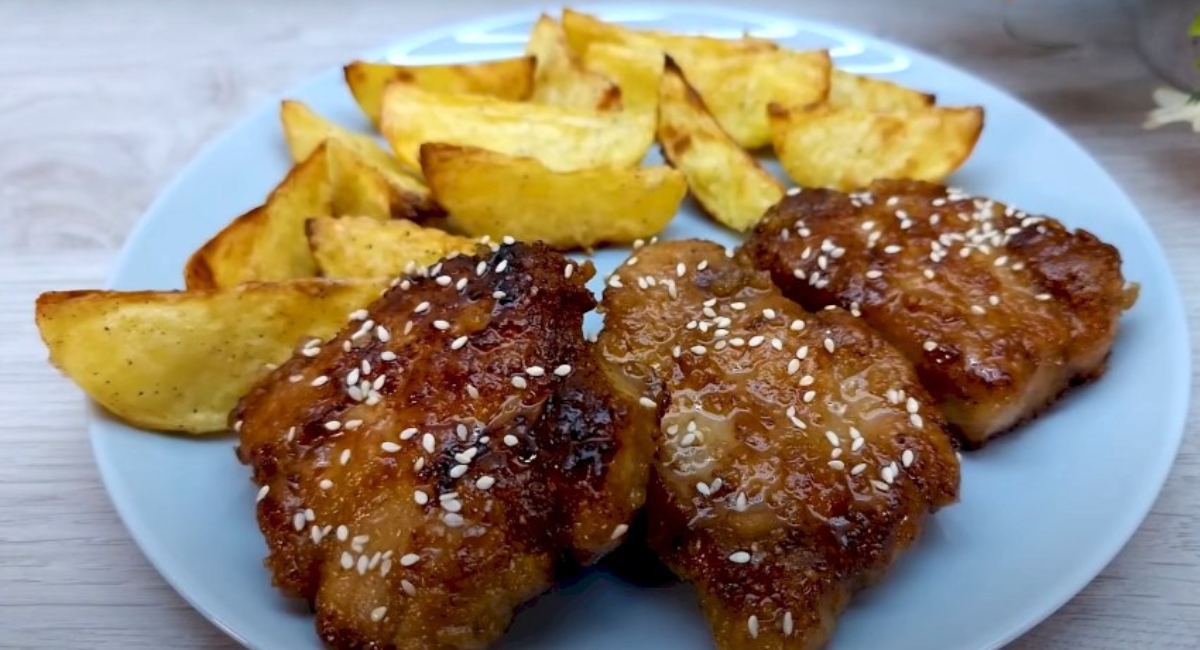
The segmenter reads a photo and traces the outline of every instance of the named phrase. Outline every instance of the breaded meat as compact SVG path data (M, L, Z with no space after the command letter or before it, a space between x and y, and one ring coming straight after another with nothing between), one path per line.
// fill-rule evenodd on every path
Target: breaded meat
M1120 315L1134 304L1138 290L1123 280L1119 251L1084 230L1071 231L1052 218L1027 214L989 199L967 196L962 191L920 182L886 180L854 194L812 189L788 197L769 211L739 252L740 258L768 272L785 294L811 311L835 305L857 314L907 357L950 424L968 447L977 447L1046 408L1071 386L1101 376L1116 334Z
M232 417L240 435L239 459L252 466L259 492L258 521L270 549L266 562L278 589L311 602L320 636L330 648L419 650L487 647L507 629L516 607L550 587L563 567L594 561L619 544L633 516L644 502L654 413L643 385L610 369L582 337L582 318L596 303L584 284L593 272L539 245L518 244L444 260L421 275L408 275L367 308L350 315L348 325L330 341L311 341L242 400Z
M876 580L919 535L928 513L957 501L959 467L951 442L907 360L861 321L839 310L810 314L783 296L765 273L740 265L715 243L678 241L643 246L611 277L602 304L606 322L598 342L604 356L635 381L661 385L659 424L647 508L650 544L676 574L694 585L718 647L724 650L747 648L815 649L825 644L852 592Z

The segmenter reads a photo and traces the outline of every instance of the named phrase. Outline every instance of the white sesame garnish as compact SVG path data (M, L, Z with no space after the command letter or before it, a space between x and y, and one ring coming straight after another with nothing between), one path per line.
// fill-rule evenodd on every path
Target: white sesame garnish
M835 345L832 339L828 338L825 338L823 344L825 348L829 353L833 353L835 350Z
M653 400L647 397L643 396L639 398L639 404L647 408L657 408L657 403Z
M610 535L610 540L615 540L623 536L628 530L628 525L624 524L619 524L614 527Z
M747 564L751 559L751 554L745 551L736 551L727 558L732 562L738 564Z
M836 433L830 431L826 431L825 436L829 442L833 447L840 447L840 440Z
M796 354L796 358L802 360L806 358L808 353L808 346L805 345L798 348Z
M812 385L815 381L814 376L805 374L799 381L799 386L806 387ZM793 360L798 361L799 360Z
M421 560L420 556L416 554L410 553L406 554L400 558L400 564L406 567L411 566L415 564Z
M703 346L701 345L691 346L690 351L691 353L699 356L705 354L708 350Z
M498 290L493 292L492 296L494 300L501 300L506 297L506 293L502 291Z
M323 490L328 490L332 488L333 484L332 480L326 478L321 480L318 485Z
M354 565L354 559L352 555L347 551L343 551L343 552L340 558L340 564L343 569L347 570L351 569Z
M541 377L545 375L545 371L542 367L538 366L531 366L526 368L526 372L529 376L534 377Z
M506 235L502 239L502 243L505 245L511 245L515 244L516 240L511 236Z
M799 360L794 358L789 361L787 369L787 373L789 376L795 374L799 371L801 364Z
M306 524L306 520L305 516L303 512L296 512L293 517L293 524L296 531L302 531Z
M916 399L910 396L906 401L906 409L908 413L917 413L919 410L919 404Z
M802 400L806 403L811 403L815 399L816 395L816 391L810 390L803 394Z
M702 482L697 482L696 487L697 491L704 496L710 496L711 492L710 487L706 483Z
M915 458L914 452L910 449L906 449L902 454L901 461L902 459L902 465L907 468L912 464Z
M910 421L913 426L919 428L923 427L923 419L919 414L913 413L910 416Z
M442 331L450 329L450 323L444 320L434 320L432 324L434 328Z
M442 275L435 278L435 282L439 285L444 287L450 285L452 281L452 278L446 275Z
M757 347L765 341L765 337L760 335L756 335L747 340L747 345L752 348Z
M386 441L381 444L381 448L383 452L390 453L394 453L400 451L401 447L396 442Z
M980 315L984 315L986 312L984 308L978 305L972 305L970 310L973 314Z
M451 342L450 347L452 350L456 350L461 349L467 342L468 338L465 334L455 339Z
M419 314L423 313L429 310L431 304L427 301L423 301L417 305L414 309L414 313Z
M425 505L429 499L428 494L421 490L416 490L414 493L414 501L419 505Z
M383 361L393 361L397 359L397 355L392 351L386 350L380 353L380 359Z
M341 422L336 420L332 420L324 423L324 428L329 431L335 431L339 430L342 426Z
M855 452L859 451L866 442L864 438L859 437L854 439L851 445L851 451Z
M888 484L882 481L875 479L871 479L870 482L873 487L880 491L886 492L890 490L890 488Z
M410 596L416 596L416 588L414 584L403 578L400 582L403 590Z
M1051 295L1047 293L1040 293L1035 296L1035 299L1039 301L1047 301L1051 299Z
M692 445L697 439L696 433L686 433L681 439L679 444L683 447L688 447Z
M344 466L348 463L351 457L351 449L346 449L341 452L339 460L341 465Z
M923 345L924 350L928 351L932 351L939 347L937 343L931 340L926 340Z
M752 638L757 638L759 631L759 623L758 619L756 615L751 615L747 621L747 625L749 633Z
M851 468L850 473L856 476L864 472L867 467L865 463L860 463Z
M496 273L503 273L506 271L508 264L508 260L505 259L500 261L495 268Z
M519 389L525 389L528 384L527 380L521 375L514 375L510 380L513 386Z
M572 369L570 365L566 364L562 364L555 368L554 374L559 377L565 377L570 374Z
M889 245L884 248L884 252L888 254L894 254L900 252L901 248L899 245L893 245Z
M301 355L308 357L313 357L317 356L320 352L320 348L316 347L311 348L305 348L301 350Z
M845 466L842 460L829 460L827 464L830 468L837 470L843 470Z
M504 444L509 447L516 446L519 442L518 438L512 434L506 434L503 438Z
M422 445L424 449L427 453L434 453L435 449L435 440L434 436L430 433L425 433L422 438Z

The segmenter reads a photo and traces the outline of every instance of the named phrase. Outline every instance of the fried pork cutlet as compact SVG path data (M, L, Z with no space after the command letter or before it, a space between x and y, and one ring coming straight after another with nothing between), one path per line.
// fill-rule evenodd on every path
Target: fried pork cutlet
M1054 219L1028 214L988 199L970 197L957 190L920 182L886 180L850 195L830 190L807 190L787 198L769 211L739 252L740 257L767 272L786 295L812 311L834 304L860 316L910 359L929 393L967 446L977 447L1047 407L1070 386L1101 376L1122 314L1135 303L1137 291L1122 278L1119 251L1084 230L1070 231Z
M650 544L678 576L694 584L718 647L815 649L825 644L852 592L875 580L920 533L927 513L956 501L960 468L940 418L906 360L861 321L839 310L810 314L782 296L766 274L732 261L721 247L709 242L681 241L644 246L611 278L602 303L606 323L598 341L604 355L634 380L661 384L664 415L655 434L656 449L647 504Z
M313 341L246 396L232 416L241 437L239 458L252 466L259 492L258 521L269 545L268 565L278 589L311 602L320 638L332 648L417 650L486 647L506 630L517 606L550 587L563 566L594 561L618 544L645 497L654 409L644 406L655 394L607 367L582 336L582 318L596 303L584 283L594 272L542 247L519 244L445 260L421 276L408 276L362 311L332 341Z

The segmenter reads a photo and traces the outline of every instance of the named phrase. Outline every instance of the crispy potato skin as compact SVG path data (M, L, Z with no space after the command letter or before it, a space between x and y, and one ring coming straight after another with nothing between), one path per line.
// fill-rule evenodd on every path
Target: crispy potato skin
M271 364L283 363L306 336L328 336L340 327L346 313L371 301L387 283L373 278L348 281L307 279L276 283L250 283L224 290L160 291L85 291L47 292L38 297L35 313L39 331L50 353L50 361L81 387L88 396L128 424L146 429L197 434L227 432L227 414Z
M403 219L381 220L370 217L344 216L338 218L318 217L307 221L306 233L319 273L325 277L391 277L401 274L410 264L426 268L453 252L469 254L475 251L478 241L448 233L439 229L424 227Z
M1101 376L1118 327L1119 316L1136 301L1136 288L1125 285L1119 252L1083 229L1072 232L1052 218L1026 214L991 200L972 197L936 185L907 181L876 182L859 194L812 189L787 198L768 213L739 252L741 258L766 271L785 294L812 311L831 305L861 311L862 318L911 359L922 381L968 446L976 447L1045 409L1072 385Z
M904 87L884 79L858 75L834 68L831 74L828 103L835 108L844 108L849 107L878 112L892 112L918 109L934 105L935 95Z
M411 276L366 308L367 325L356 319L309 356L297 355L252 390L230 417L242 432L238 457L253 468L255 483L269 488L258 505L258 521L270 548L266 564L282 592L309 600L315 610L318 633L330 648L483 648L504 633L516 607L550 587L566 565L591 562L612 549L644 500L653 410L638 404L646 388L607 369L582 337L582 317L596 303L584 284L593 272L588 264L566 278L567 260L545 247L519 244L445 260L426 276Z
M665 413L655 434L656 449L647 508L650 544L674 572L694 585L719 648L819 648L826 642L852 592L879 577L920 532L927 513L957 500L959 469L950 440L907 360L860 321L839 310L809 314L784 297L765 274L730 259L722 248L707 241L674 241L644 246L617 271L604 295L605 327L597 341L606 358L637 380L648 377L663 384ZM913 399L922 419L918 422L908 411L907 398Z

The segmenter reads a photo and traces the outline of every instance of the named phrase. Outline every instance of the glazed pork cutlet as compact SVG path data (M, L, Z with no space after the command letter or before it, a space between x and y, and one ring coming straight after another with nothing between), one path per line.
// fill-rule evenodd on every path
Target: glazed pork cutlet
M1119 251L1084 230L1071 231L1052 218L1028 214L989 199L968 196L960 190L919 182L884 181L850 194L827 190L806 190L788 197L770 210L738 253L741 258L768 272L785 294L811 311L837 305L858 315L907 356L946 419L968 448L976 448L1041 411L1071 386L1101 376L1116 334L1120 315L1136 302L1137 288L1124 282Z
M949 437L907 360L861 321L837 309L810 315L780 293L766 274L737 263L716 243L679 241L642 246L610 279L602 304L606 322L598 341L603 354L635 381L661 385L664 414L655 433L656 449L647 504L649 543L676 574L694 585L718 647L812 649L824 646L852 592L879 578L898 555L918 537L928 513L957 501L959 466Z
M266 563L279 590L311 602L320 638L331 648L420 650L486 647L506 630L517 606L549 588L563 569L592 562L618 545L645 497L654 411L639 403L653 393L606 365L582 336L582 318L596 303L584 284L593 272L540 245L517 244L444 260L420 275L407 275L371 305L349 316L349 324L331 340L310 342L246 396L231 417L241 439L239 458L253 468L253 480L260 486L257 519L270 549Z

